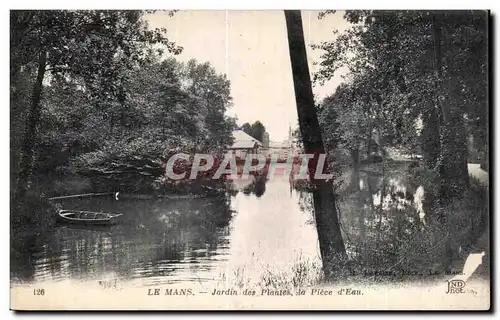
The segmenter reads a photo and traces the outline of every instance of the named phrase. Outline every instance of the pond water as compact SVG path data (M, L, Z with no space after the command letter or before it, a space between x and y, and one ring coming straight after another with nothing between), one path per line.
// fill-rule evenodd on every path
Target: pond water
M133 281L135 285L151 285L194 281L220 283L232 278L237 281L253 279L258 282L264 273L274 269L283 270L289 268L299 261L319 261L317 233L314 225L310 224L311 214L300 209L298 194L290 191L288 180L279 178L269 181L252 178L237 185L238 193L219 198L135 200L127 199L117 201L98 197L60 202L65 209L74 209L124 213L122 223L111 227L77 228L67 225L58 225L51 234L39 235L28 252L20 252L21 259L13 259L13 280L28 282L74 280L86 281L118 278L122 281Z
M92 198L62 202L63 208L110 212L120 212L124 214L122 223L108 228L80 228L58 224L53 231L37 234L28 242L13 242L11 265L12 282L55 282L70 279L76 281L96 281L104 279L117 279L138 286L192 282L216 284L246 282L269 283L278 278L295 280L299 271L312 278L318 277L321 264L317 234L309 193L292 189L287 178L276 177L269 180L252 177L235 185L237 191L218 198L133 200L125 199L117 201L107 198ZM423 236L425 214L422 203L425 189L405 174L406 164L385 171L383 175L374 171L361 171L346 182L339 196L339 206L343 235L349 257L367 268L390 268L395 264L401 266L420 263L427 267L431 260L418 249L429 247L429 240ZM401 259L412 254L417 258L406 261Z

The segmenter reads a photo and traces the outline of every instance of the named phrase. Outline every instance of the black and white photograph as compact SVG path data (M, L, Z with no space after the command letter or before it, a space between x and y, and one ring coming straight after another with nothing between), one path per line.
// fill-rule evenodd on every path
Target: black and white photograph
M10 310L379 310L487 310L491 308L490 180L491 68L490 11L484 10L111 10L10 10Z

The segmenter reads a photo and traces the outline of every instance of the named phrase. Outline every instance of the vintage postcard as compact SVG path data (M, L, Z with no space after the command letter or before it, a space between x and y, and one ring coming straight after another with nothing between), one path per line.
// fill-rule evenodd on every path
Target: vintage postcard
M469 10L429 11L326 10L322 11L108 10L11 10L10 15L10 248L11 310L490 310L489 83L489 12Z

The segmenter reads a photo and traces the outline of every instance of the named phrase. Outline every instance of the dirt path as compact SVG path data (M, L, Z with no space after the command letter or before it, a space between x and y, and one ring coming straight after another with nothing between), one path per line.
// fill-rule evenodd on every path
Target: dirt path
M478 180L484 185L489 187L489 177L488 172L480 168L480 164L475 164L469 163L468 166L468 171L470 176Z
M482 263L471 278L489 276L490 272L490 242L489 225L487 225L486 229L476 243L475 243L473 251L478 253L481 252L485 252L486 255L482 258ZM480 164L474 164L468 163L468 171L470 176L478 180L482 184L487 187L489 187L489 176L488 172L480 168Z

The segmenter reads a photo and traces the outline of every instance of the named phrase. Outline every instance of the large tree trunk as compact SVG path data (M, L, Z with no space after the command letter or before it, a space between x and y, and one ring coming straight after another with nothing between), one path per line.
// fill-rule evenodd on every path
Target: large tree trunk
M45 77L47 53L43 50L39 55L37 77L33 86L30 109L28 111L26 124L23 141L21 148L21 157L19 167L19 173L16 186L16 192L14 201L22 200L29 186L29 181L34 164L34 159L38 133L38 126L40 121L41 111L41 106L40 104L44 75Z
M434 105L429 105L426 110L422 115L422 120L423 126L421 135L421 139L422 149L425 166L430 169L437 168L438 162L439 157L441 153L440 150L441 147L439 138L440 134L440 121L439 116L436 109Z
M315 107L304 40L304 36L300 11L285 10L290 55L299 123L305 151L306 153L315 155L314 159L318 159L318 154L325 154L320 128ZM311 166L309 172L311 180L314 184L313 193L314 208L320 248L325 273L328 277L339 261L345 259L346 253L337 213L332 184L324 180L316 181L313 176L315 161L310 161Z
M449 39L447 35L443 36L443 29L440 20L438 16L433 22L435 62L437 83L436 99L440 112L440 149L439 168L440 182L438 200L441 206L445 206L454 198L461 196L468 186L469 182L467 163L467 155L466 134L461 114L452 108L454 90L451 85L447 68L446 57ZM445 269L449 268L452 262L456 257L456 253L454 249L454 241L449 233L445 243L445 255L443 259ZM439 223L446 224L449 217L441 214L436 217Z
M440 195L443 199L450 200L453 198L460 197L469 185L469 179L467 163L468 153L466 139L466 134L463 119L457 114L452 114L446 128L446 134L443 134L442 141L443 141L442 150L441 149L443 160L440 171L441 175L441 186Z
M352 171L351 180L349 186L348 185L349 190L354 190L352 191L359 192L360 190L360 185L359 187L360 182L359 167L359 147L357 146L353 148L352 148L350 152L352 160Z
M440 121L438 112L436 109L434 104L430 104L422 115L423 128L421 134L421 143L425 167L439 174L439 159L441 154L440 129ZM436 175L436 181L430 181L426 180L427 183L424 185L425 195L422 205L426 214L425 218L427 222L441 219L440 215L436 209L437 202L439 195L439 183L440 177Z
M437 83L437 91L436 100L440 113L440 133L439 137L440 145L440 162L439 173L441 178L440 189L440 200L446 203L450 199L460 196L469 184L469 180L467 166L467 154L466 135L463 122L459 113L454 111L451 106L453 101L452 96L454 92L449 80L445 81L444 78L443 66L447 65L445 57L448 40L443 35L443 30L439 17L433 22L435 63ZM445 77L450 77L447 73Z
M24 136L24 127L25 125L24 116L26 105L25 101L26 90L24 90L26 78L21 72L12 76L10 80L11 89L10 92L10 178L11 196L15 194L18 176L18 166L20 162L20 152L22 143L22 139Z

